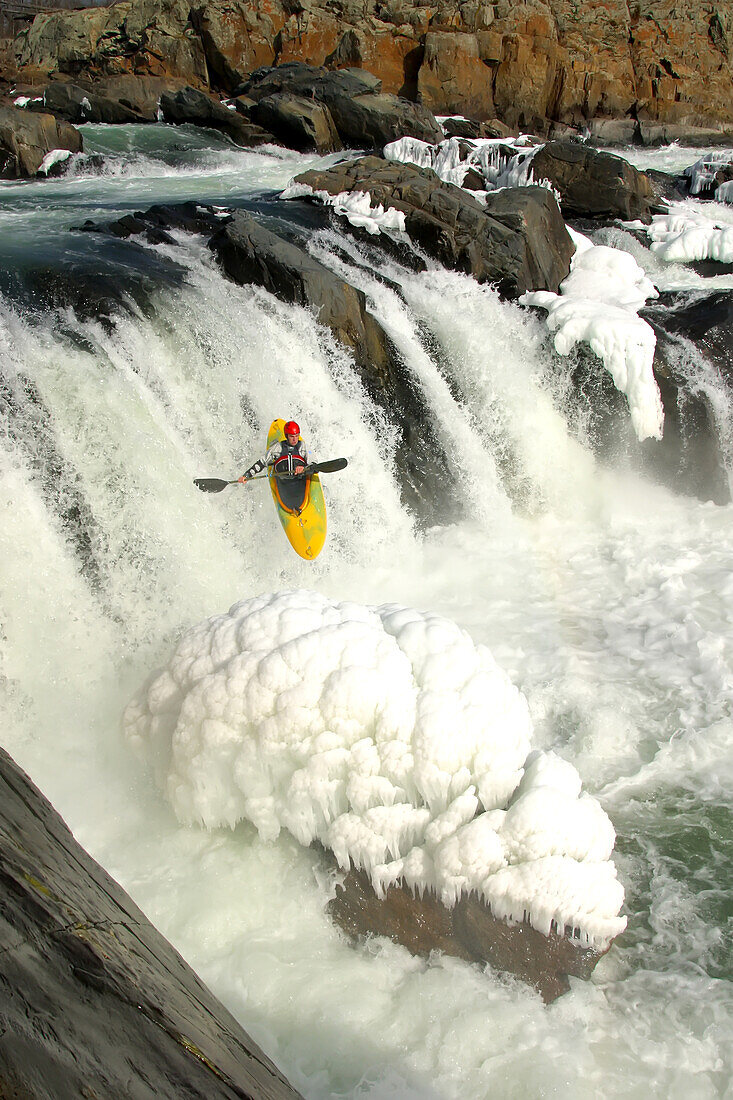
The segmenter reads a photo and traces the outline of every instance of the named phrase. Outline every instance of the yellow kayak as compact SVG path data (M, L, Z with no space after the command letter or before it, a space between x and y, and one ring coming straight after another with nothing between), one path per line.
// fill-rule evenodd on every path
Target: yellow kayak
M270 488L282 526L289 541L296 553L306 560L314 560L322 549L326 539L327 523L325 502L319 476L315 473L303 479L286 480L277 478L270 467L268 474ZM272 422L267 437L267 450L276 442L285 440L284 430L285 420L277 419Z

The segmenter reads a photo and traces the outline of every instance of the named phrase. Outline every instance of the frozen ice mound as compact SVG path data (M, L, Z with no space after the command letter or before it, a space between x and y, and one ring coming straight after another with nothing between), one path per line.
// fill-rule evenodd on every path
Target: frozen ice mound
M264 840L273 841L284 828L305 845L317 840L332 851L340 866L366 870L378 895L401 880L417 891L433 890L449 908L463 893L476 892L500 918L528 920L545 933L552 927L579 929L581 941L601 948L626 925L618 915L624 897L610 857L616 835L598 801L581 791L577 770L551 753L531 753L531 725L527 703L487 650L454 623L435 614L389 604L376 607L334 601L311 591L283 591L246 600L190 629L180 641L166 669L157 672L124 712L125 737L150 764L181 822L216 827L250 821Z

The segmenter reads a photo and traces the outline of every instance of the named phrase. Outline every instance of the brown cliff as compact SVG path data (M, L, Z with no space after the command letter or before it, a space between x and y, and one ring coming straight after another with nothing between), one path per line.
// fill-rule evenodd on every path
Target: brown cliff
M733 123L733 5L730 0L634 0L590 0L581 6L569 0L533 0L434 4L420 0L261 0L257 3L242 0L124 0L111 7L40 15L15 41L16 58L24 77L58 72L69 76L135 73L181 78L198 87L232 91L255 67L293 60L334 67L363 67L381 78L384 92L396 92L419 101L436 113L461 112L482 120L497 117L510 125L542 129L548 120L577 125L591 118L626 116L688 126Z

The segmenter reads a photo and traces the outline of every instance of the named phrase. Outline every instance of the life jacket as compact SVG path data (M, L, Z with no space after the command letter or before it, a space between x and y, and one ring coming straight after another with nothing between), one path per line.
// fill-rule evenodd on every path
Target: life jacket
M298 440L295 446L291 446L285 439L280 443L280 455L273 464L276 477L283 474L294 475L302 471L306 464L304 456L305 446L302 440Z

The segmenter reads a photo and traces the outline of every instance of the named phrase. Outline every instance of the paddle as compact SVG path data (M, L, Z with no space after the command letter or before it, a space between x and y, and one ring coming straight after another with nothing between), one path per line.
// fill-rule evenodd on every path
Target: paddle
M245 484L250 481L267 477L268 473L256 474L245 482L241 482L237 479L230 481L212 478L194 478L194 483L201 491L209 493L219 493L229 485L240 484ZM313 463L305 467L301 473L293 476L299 478L305 477L315 474L335 472L344 469L348 463L345 457L318 463Z

